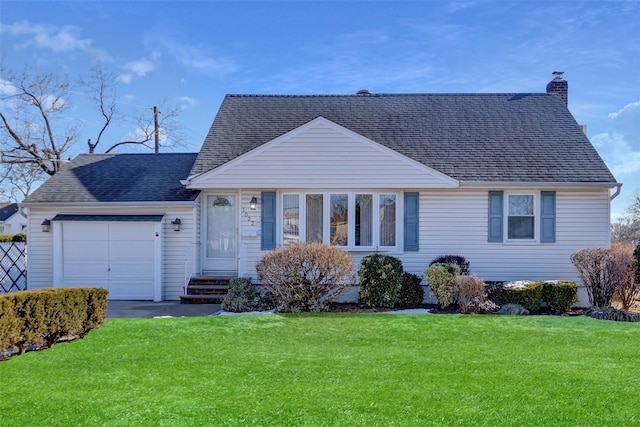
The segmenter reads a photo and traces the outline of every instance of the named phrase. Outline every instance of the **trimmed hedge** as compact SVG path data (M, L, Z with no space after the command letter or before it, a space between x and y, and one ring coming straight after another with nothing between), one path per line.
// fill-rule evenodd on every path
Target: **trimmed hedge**
M542 300L546 302L550 310L554 313L562 314L570 310L577 301L578 303L578 288L575 282L569 281L546 281L541 283L543 287L542 294Z
M498 299L501 306L508 304L519 304L527 310L532 313L539 311L541 307L541 302L543 287L541 282L525 281L507 282L499 292Z
M31 348L47 348L59 341L84 337L90 330L101 327L106 316L108 291L102 288L46 288L48 289L23 291L0 295L0 354L12 349L16 354L21 354Z
M17 234L0 234L0 243L22 242L26 242L27 239L25 230L24 231Z

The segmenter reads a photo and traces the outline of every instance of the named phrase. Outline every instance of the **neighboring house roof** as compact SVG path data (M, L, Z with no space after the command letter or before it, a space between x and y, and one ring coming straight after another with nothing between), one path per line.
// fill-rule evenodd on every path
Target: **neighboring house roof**
M184 188L179 181L187 177L196 157L195 153L178 154L174 153L164 153L160 154L82 154L78 156L25 199L24 203L70 203L93 202L150 202L193 201L199 192Z
M0 208L0 222L6 221L18 212L19 208L17 203L13 203L11 204L7 204Z
M224 164L320 116L460 181L579 183L616 183L615 179L558 95L544 93L523 93L519 94L383 94L361 95L226 95L189 176L199 175Z

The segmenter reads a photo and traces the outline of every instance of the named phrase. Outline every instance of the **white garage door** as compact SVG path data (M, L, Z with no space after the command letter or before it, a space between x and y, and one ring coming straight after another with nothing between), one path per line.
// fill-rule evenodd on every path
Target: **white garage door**
M151 300L154 296L154 254L155 232L153 223L136 222L126 223L66 222L62 224L63 238L63 286L76 287L102 287L109 290L109 299Z

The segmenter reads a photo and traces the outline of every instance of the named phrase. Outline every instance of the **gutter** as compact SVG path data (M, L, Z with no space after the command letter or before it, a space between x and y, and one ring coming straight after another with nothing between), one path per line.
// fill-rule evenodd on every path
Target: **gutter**
M529 182L497 181L460 181L460 188L512 188L533 187L538 188L542 187L555 188L612 188L619 187L623 184L615 182L538 182Z
M610 195L610 201L611 201L617 197L620 193L621 191L622 183L618 183L615 188L615 192L614 193Z

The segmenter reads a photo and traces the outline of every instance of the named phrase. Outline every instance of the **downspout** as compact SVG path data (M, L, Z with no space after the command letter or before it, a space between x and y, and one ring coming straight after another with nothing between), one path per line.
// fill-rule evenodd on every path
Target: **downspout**
M617 197L620 193L621 192L621 188L622 184L620 183L616 185L615 190L615 194L614 192L611 196L610 194L610 201L611 201Z

